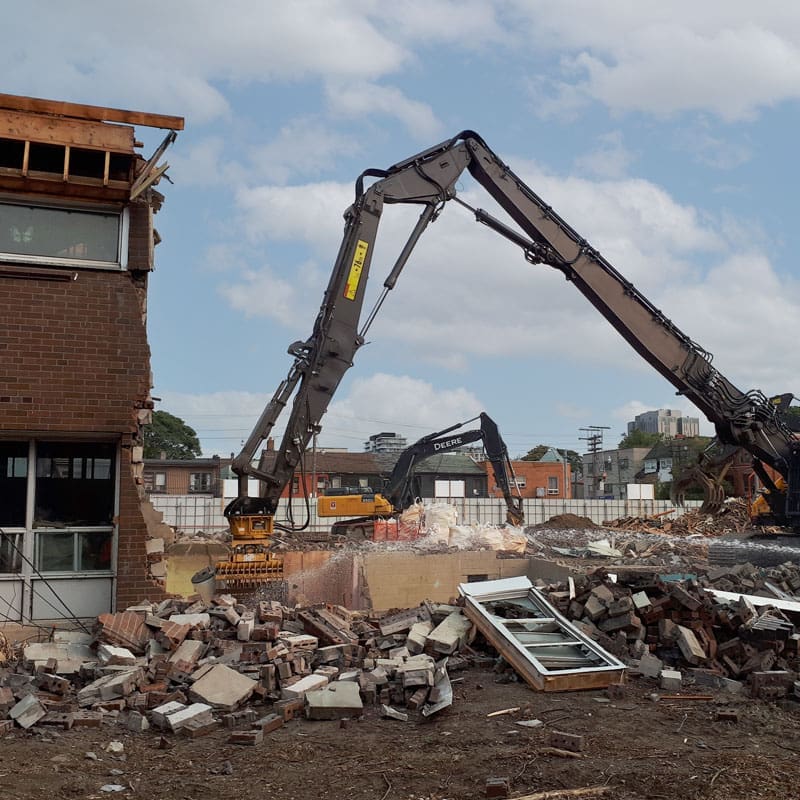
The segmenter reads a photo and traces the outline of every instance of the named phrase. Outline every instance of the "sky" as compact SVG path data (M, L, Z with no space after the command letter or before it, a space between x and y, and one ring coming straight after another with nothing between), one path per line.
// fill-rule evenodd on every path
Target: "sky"
M204 455L236 453L292 363L286 347L309 336L336 256L356 177L366 168L384 168L467 129L476 130L494 151L677 326L713 355L716 368L742 390L800 391L800 365L792 349L800 334L797 132L800 121L800 9L787 2L606 0L482 0L295 0L285 3L244 0L143 0L112 14L106 1L7 0L3 7L15 37L0 50L1 92L183 116L186 124L165 157L171 182L160 181L165 202L155 221L161 239L149 287L148 326L157 407L181 417L198 432ZM585 452L587 427L603 426L605 449L615 448L636 413L670 407L701 419L701 433L714 432L701 413L633 351L584 297L551 268L527 264L518 250L450 202L421 240L329 406L317 444L360 451L369 435L391 430L412 440L486 411L497 423L513 457L541 443ZM374 298L417 216L392 206L384 213L369 277ZM458 194L472 205L491 207L487 194L466 175ZM136 127L147 158L165 131Z

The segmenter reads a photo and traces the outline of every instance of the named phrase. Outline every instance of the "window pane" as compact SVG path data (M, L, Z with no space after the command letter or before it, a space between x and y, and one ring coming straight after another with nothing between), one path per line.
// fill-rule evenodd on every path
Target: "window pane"
M54 533L38 534L37 540L38 552L38 569L43 572L64 571L74 571L74 538L72 534Z
M79 533L79 560L78 569L82 571L99 570L109 570L111 566L111 553L112 535L108 533Z
M99 480L108 480L111 476L111 459L107 458L95 458L93 462L92 478Z
M0 534L0 573L19 573L21 569L21 534Z
M112 464L116 448L114 444L94 443L40 442L37 447L34 525L41 527L55 524L74 525L98 525L111 524L114 510L115 486ZM89 467L94 459L108 464L100 468L99 474L107 474L106 478L92 478L90 469L75 469L73 465L77 462Z
M0 442L0 526L21 527L25 525L27 475L27 462L28 444L24 442Z
M60 258L115 263L119 262L118 246L120 218L118 214L0 203L0 253L32 257Z

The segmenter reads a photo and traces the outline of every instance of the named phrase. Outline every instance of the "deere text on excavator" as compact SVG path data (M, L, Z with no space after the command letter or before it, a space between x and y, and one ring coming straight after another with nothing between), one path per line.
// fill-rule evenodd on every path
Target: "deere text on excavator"
M464 131L452 138L385 169L368 169L356 180L354 204L345 213L344 236L310 337L289 347L294 360L286 379L279 386L231 467L239 479L239 495L225 509L233 537L231 560L220 565L217 573L233 585L283 577L280 559L270 549L275 530L298 530L293 520L275 522L279 499L303 459L312 436L320 430L322 417L381 306L395 284L422 233L452 199L473 213L476 220L520 247L527 262L556 268L582 293L638 353L713 423L720 442L745 448L753 456L753 468L768 491L765 497L776 523L793 524L800 520L800 444L766 395L759 390L741 391L712 365L712 356L684 333L628 281L500 159L474 131ZM379 222L386 204L408 204L421 206L420 216L384 283L374 306L361 324L361 314ZM457 197L456 185L466 169L517 224L519 231L481 209L472 208ZM261 443L265 441L293 394L292 408L273 465L267 470L251 463ZM248 497L248 478L260 480L259 497Z

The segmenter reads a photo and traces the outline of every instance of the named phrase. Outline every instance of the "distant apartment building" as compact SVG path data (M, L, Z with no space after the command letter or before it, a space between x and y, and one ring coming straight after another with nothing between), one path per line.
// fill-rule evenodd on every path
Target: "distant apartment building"
M371 436L364 444L364 451L368 453L399 453L407 447L407 439L393 432L382 432Z
M636 416L633 422L629 422L627 427L628 433L638 431L649 433L661 434L667 438L699 436L699 418L683 416L681 410L667 409L645 412Z
M651 452L649 447L636 447L623 449L607 450L582 455L584 490L584 498L589 499L603 498L608 499L627 499L627 484L636 482L636 475L643 467L646 456Z

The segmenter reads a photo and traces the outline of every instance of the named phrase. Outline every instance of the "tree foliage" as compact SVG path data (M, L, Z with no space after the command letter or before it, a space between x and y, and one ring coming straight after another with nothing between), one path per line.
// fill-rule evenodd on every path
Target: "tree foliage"
M188 460L200 457L202 450L196 432L181 419L165 411L154 411L152 424L144 429L144 458L159 458L162 452L166 454L166 458Z
M557 448L544 444L538 444L524 455L520 460L527 461L540 461L543 456L551 449L555 450L561 459L565 458L570 465L573 472L580 472L582 468L582 461L581 457L576 451L572 450Z
M655 433L649 433L638 430L633 430L623 437L618 446L619 449L624 449L636 447L652 447L663 439L663 434Z

